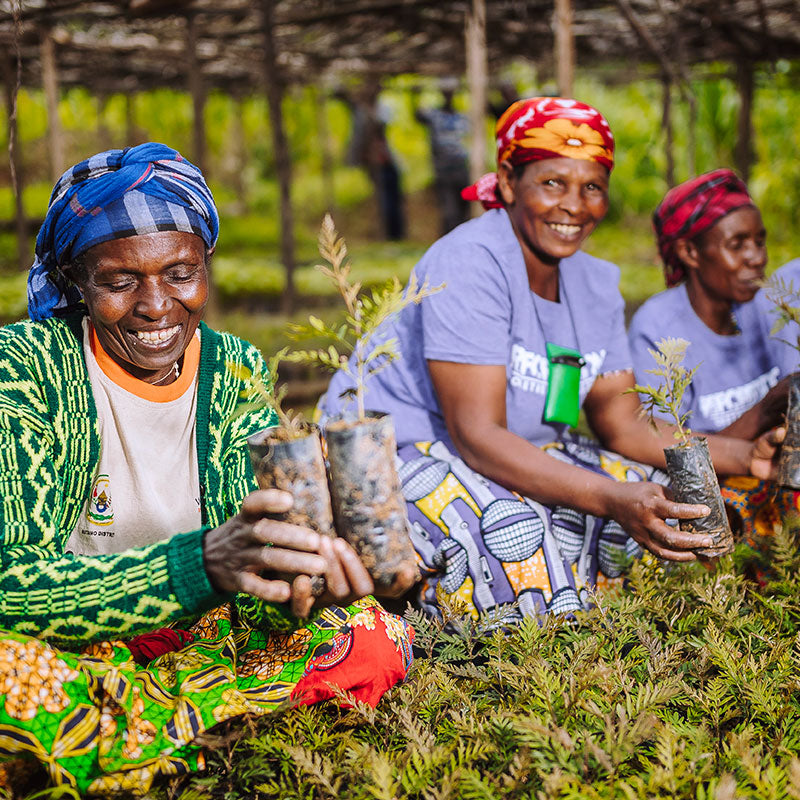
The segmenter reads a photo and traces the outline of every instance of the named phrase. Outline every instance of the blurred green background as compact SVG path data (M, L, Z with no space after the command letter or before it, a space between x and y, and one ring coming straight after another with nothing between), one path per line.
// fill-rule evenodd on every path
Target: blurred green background
M335 313L336 301L322 277L315 271L317 230L324 214L329 208L352 253L354 276L370 285L395 274L404 279L419 256L438 234L439 220L433 193L428 139L424 128L413 120L410 87L422 87L421 105L435 105L440 98L434 82L412 74L385 80L381 100L388 113L388 136L400 166L409 224L407 241L381 242L370 180L362 169L344 165L350 130L350 111L318 87L294 88L286 98L284 111L293 164L293 200L296 218L297 284L302 306L293 317L305 318L310 307L322 315ZM221 235L213 267L218 297L209 321L250 340L268 353L285 343L285 317L277 312L285 278L279 261L279 199L265 98L252 95L239 102L223 94L210 94L206 107L207 153L206 173L222 213ZM608 118L618 144L608 217L588 241L586 250L617 263L622 269L621 289L631 308L664 286L650 226L650 214L667 189L660 80L620 83L617 73L578 74L574 96L599 108ZM763 212L768 231L771 269L800 254L800 64L780 62L757 72L753 116L755 159L749 185ZM127 97L115 95L101 101L80 89L64 92L59 109L70 164L106 147L120 147L152 139L170 144L191 158L192 104L188 93L161 90ZM704 66L691 85L697 99L696 164L699 172L733 164L739 101L728 66ZM29 218L42 219L52 185L48 177L45 100L41 92L21 91L17 104L25 184L24 205ZM25 317L25 275L18 271L12 221L14 204L7 162L0 167L0 322ZM674 92L676 179L685 180L688 176L688 110ZM517 64L508 73L522 97L540 90L529 67ZM244 170L235 155L236 115L241 116ZM486 119L487 170L493 162L492 120ZM136 125L132 132L126 120L129 101ZM7 150L8 131L0 126L0 144ZM456 104L466 111L468 99L462 91ZM332 166L326 181L322 172L326 156Z

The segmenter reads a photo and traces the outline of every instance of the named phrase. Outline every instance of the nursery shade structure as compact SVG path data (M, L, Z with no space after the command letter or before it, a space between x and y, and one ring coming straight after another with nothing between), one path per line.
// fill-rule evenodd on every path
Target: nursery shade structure
M48 28L54 44L60 86L81 85L98 92L145 89L187 83L193 65L186 60L187 19L195 19L196 60L205 86L231 91L245 86L257 90L263 86L263 15L268 4L279 69L286 84L314 82L324 73L355 72L383 75L407 72L448 75L465 69L464 25L473 5L471 0L255 0L123 0L115 3L68 0L1 0L0 5L0 46L12 56L17 32L23 64L23 85L42 87L42 31ZM671 65L677 76L681 61L687 65L716 61L766 61L800 57L800 3L790 0L571 0L572 30L577 61L582 66L610 63ZM516 56L526 57L546 69L552 65L556 0L485 0L487 59L492 70Z
M557 72L561 92L568 92L574 63L584 67L615 65L631 78L641 73L661 75L665 83L665 124L669 121L670 88L678 86L684 100L692 104L687 72L692 65L721 61L735 64L745 112L739 127L741 169L745 174L750 154L748 98L752 98L754 64L800 58L800 2L796 0L225 0L122 0L118 2L91 2L75 0L0 0L0 52L9 113L16 84L44 89L48 100L51 171L55 176L64 166L56 110L59 87L81 86L101 97L120 92L130 95L158 87L185 88L193 97L195 125L192 157L202 168L205 143L201 119L206 93L215 88L239 97L248 92L266 92L269 101L275 157L283 202L283 257L291 290L292 255L289 157L280 117L280 99L287 86L320 82L346 73L379 76L412 72L438 76L468 73L475 120L480 118L488 77L514 57L527 58L545 76Z

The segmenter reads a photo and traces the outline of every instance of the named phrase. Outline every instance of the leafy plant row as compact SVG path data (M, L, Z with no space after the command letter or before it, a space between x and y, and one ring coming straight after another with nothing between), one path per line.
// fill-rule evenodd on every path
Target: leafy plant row
M627 589L614 596L596 598L597 607L570 620L551 619L505 630L502 612L475 620L450 607L444 620L432 621L411 610L406 614L416 629L416 662L406 683L387 696L375 710L357 703L350 710L331 706L294 709L250 722L245 736L231 728L212 744L208 772L161 790L171 800L210 798L369 798L378 800L468 798L629 798L756 799L800 797L800 559L796 529L776 534L763 557L742 545L712 570L699 565L666 567L653 560L633 564Z

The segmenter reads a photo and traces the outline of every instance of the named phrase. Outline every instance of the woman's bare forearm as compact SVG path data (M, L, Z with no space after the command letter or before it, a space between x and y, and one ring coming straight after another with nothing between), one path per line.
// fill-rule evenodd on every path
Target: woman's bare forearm
M665 467L664 449L674 446L680 441L675 435L676 427L666 422L658 421L656 430L644 423L630 428L610 442L603 441L604 446L630 459L661 468ZM712 462L717 472L724 475L749 474L752 443L747 440L720 434L702 434L707 438Z
M616 488L615 481L586 469L565 463L499 425L489 423L482 426L472 425L466 435L452 429L450 433L457 450L470 468L507 488L548 505L565 505L596 516L608 516Z

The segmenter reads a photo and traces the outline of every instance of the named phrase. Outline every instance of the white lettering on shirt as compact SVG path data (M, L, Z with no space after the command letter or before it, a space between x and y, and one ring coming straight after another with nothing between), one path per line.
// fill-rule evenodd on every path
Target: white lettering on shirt
M749 382L743 385L699 396L698 401L699 410L702 415L713 422L717 431L728 426L764 397L770 389L777 384L779 379L780 370L777 366Z
M518 344L513 344L511 350L511 374L509 380L511 387L541 395L546 395L549 372L549 365L546 356L531 351ZM586 364L581 368L580 391L583 396L587 394L596 377L599 373L607 353L605 348L582 355Z

